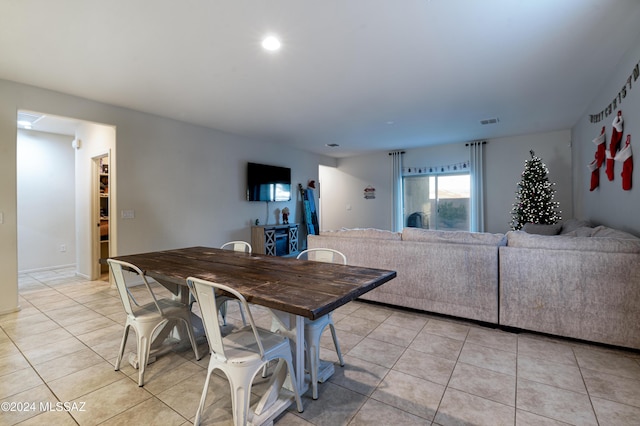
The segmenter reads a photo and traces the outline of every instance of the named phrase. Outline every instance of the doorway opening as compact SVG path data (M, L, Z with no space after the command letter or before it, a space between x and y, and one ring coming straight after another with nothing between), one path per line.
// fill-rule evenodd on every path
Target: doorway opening
M116 191L113 166L115 162L115 127L78 119L31 111L19 110L17 116L17 138L18 270L20 274L55 275L55 271L64 270L67 275L93 280L100 279L100 268L95 266L101 257L100 244L99 219L97 228L94 215L100 215L99 183L100 177L94 174L93 157L105 156L108 166L108 185L107 212L115 208L115 195ZM107 243L103 243L109 255L115 255L116 223L107 222L108 232ZM98 240L98 251L93 248L94 240ZM102 170L101 163L95 170Z
M98 231L93 233L94 251L93 259L94 266L97 270L94 273L100 280L109 281L109 272L108 265L103 261L111 256L110 239L110 176L110 158L109 153L92 158L92 174L94 182L92 186L93 211L93 215Z

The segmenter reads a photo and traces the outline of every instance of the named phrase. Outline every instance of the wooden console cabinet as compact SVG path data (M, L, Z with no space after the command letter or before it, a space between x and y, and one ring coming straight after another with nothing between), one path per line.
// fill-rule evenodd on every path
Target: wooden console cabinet
M299 224L266 225L252 226L251 233L251 241L252 249L254 253L278 256L295 255L298 251L298 244Z

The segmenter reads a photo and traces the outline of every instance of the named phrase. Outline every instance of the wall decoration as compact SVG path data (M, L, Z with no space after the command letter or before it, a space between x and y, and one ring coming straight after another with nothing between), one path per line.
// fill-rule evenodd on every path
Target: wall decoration
M622 88L613 99L611 103L607 106L600 112L596 114L589 115L590 123L597 123L608 117L611 113L617 109L618 105L622 104L622 100L625 98L632 88L632 79L634 83L640 75L640 62L638 62L633 69Z
M609 147L609 151L606 152L606 173L609 181L613 181L614 177L614 159L618 151L622 138L624 121L622 116L622 112L618 110L618 112L612 123L612 134L610 140Z
M630 146L631 139L631 135L627 135L625 146L618 152L614 158L617 161L623 162L623 169L621 174L622 180L622 186L623 190L630 190L632 186L632 179L633 165L631 145Z
M591 141L596 145L595 159L590 163L589 163L588 167L591 172L590 191L594 191L599 185L599 181L600 169L605 159L606 143L605 126L603 126L600 135Z
M364 190L364 198L367 199L375 199L375 188L371 186L367 186Z
M460 171L466 171L469 167L469 161L466 161L458 163L445 165L433 166L419 166L403 167L403 176L412 175L434 174L443 173L450 173Z

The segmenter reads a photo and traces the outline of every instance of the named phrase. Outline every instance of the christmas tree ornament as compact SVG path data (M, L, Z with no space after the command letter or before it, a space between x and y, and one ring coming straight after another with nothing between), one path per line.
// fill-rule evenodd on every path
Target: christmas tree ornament
M614 158L618 150L620 143L622 139L623 129L623 122L624 122L621 111L618 111L614 119L612 124L613 126L611 140L610 138L609 150L606 154L607 159L606 164L606 173L609 181L613 181L614 177Z
M621 174L622 180L622 186L623 190L630 190L632 186L632 177L633 167L632 152L630 142L630 135L627 136L624 148L622 148L614 158L617 161L623 162L623 169Z
M510 224L512 230L520 230L526 223L543 224L550 225L558 222L561 218L559 209L559 203L554 200L555 189L552 187L556 184L550 182L548 178L548 170L546 166L534 152L530 150L531 159L526 161L521 180L517 185L518 189L516 193L516 201L513 205L512 212L512 220Z

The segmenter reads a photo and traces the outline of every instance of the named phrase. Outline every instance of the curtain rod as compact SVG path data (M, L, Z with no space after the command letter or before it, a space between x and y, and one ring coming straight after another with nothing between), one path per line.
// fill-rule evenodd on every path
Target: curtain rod
M396 153L404 154L406 152L404 151L397 151L393 152L389 152L388 155L392 155Z
M477 142L465 143L465 146L468 146L472 144L473 143L479 143L483 144L483 145L487 143L487 141L475 141Z

